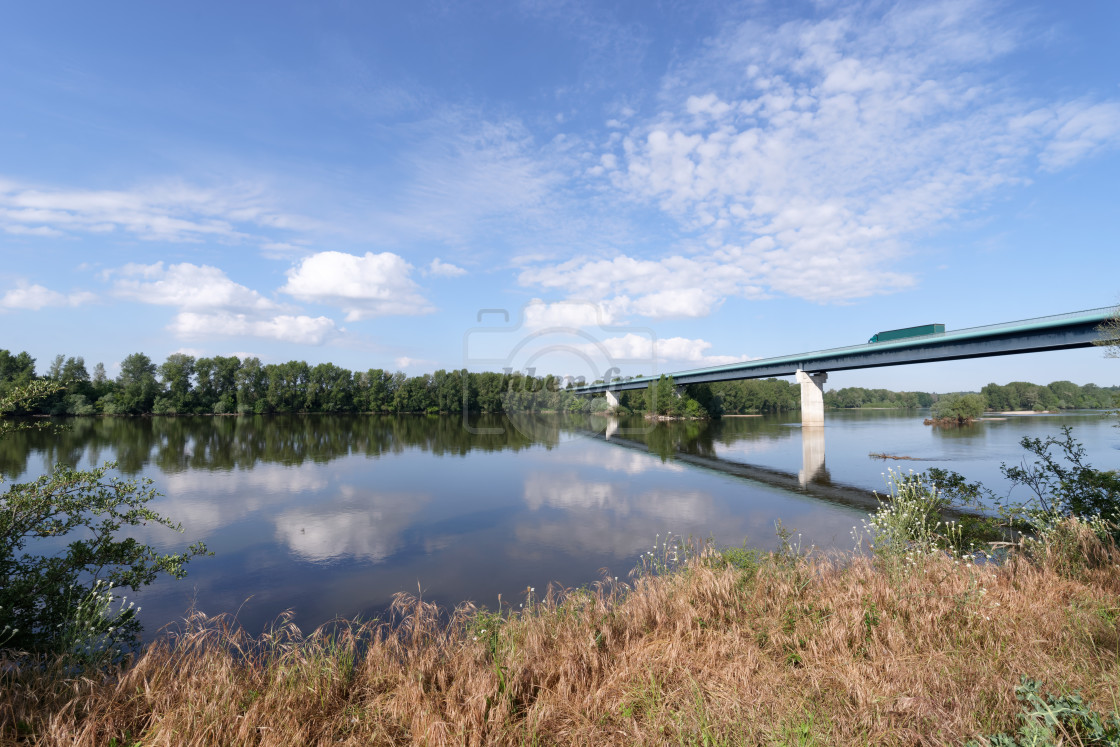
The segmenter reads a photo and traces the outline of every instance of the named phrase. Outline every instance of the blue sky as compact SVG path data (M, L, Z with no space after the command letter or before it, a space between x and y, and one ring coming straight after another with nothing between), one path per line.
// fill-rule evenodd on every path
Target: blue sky
M860 343L879 330L937 321L958 328L1116 304L1120 299L1120 3L985 2L526 2L485 3L24 3L7 6L0 35L0 348L30 351L43 371L57 352L105 363L110 374L127 354L257 355L267 363L294 359L419 373L440 368L525 368L590 376L615 363L626 373L648 373ZM1088 350L834 374L829 385L948 391L1013 380L1120 383L1120 363Z

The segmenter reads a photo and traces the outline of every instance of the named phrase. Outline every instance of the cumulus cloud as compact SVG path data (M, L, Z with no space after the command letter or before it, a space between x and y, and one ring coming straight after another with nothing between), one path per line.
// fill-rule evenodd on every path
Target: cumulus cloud
M622 336L604 339L595 344L597 349L606 350L611 358L617 360L642 360L654 362L673 362L696 363L707 365L720 365L748 361L751 357L744 355L710 355L706 352L712 347L711 343L701 339L691 339L680 337L658 339L631 333Z
M609 303L601 303L574 301L547 303L539 299L534 299L523 307L522 312L523 324L530 329L538 329L550 327L575 328L598 326L607 326L617 324L626 311L629 302L616 299Z
M1083 99L1040 104L1034 91L1019 96L996 62L1023 44L1013 23L984 3L965 0L912 5L834 5L829 17L769 25L754 20L726 26L693 58L680 58L663 79L657 115L632 119L592 157L591 183L612 188L620 204L650 207L679 229L682 245L661 256L578 256L559 263L545 259L527 263L518 277L522 285L550 290L570 299L623 302L629 313L653 318L705 316L728 297L758 298L779 293L827 304L913 287L917 279L899 265L911 236L965 213L997 188L1026 183L1034 171L1061 169L1099 151L1120 146L1120 102Z
M103 273L104 278L113 279L113 293L119 297L148 304L173 306L179 309L168 328L180 339L197 340L218 336L231 337L246 336L302 344L321 345L339 332L333 320L323 316L313 317L295 313L255 291L230 279L220 268L184 263L165 266L163 261L148 265L131 264Z
M178 337L184 339L203 339L215 336L249 336L299 344L320 345L332 338L338 331L333 320L323 316L313 317L302 315L279 314L263 318L255 318L247 314L226 311L208 312L185 311L176 314L169 328Z
M83 291L77 291L66 294L52 290L38 284L29 284L21 281L16 287L5 292L0 298L0 309L10 309L37 310L47 307L75 307L96 300L96 295L92 293Z
M219 268L188 263L173 264L166 267L162 261L150 265L130 264L105 273L105 277L115 277L114 292L117 296L151 304L175 306L186 309L211 309L215 308L265 311L277 308L277 304L263 297L259 293L233 281Z
M418 367L430 366L434 364L434 361L423 359L412 358L407 356L402 356L395 358L394 363L397 369L401 370Z
M413 267L401 257L390 252L375 254L368 252L361 256L334 251L325 251L307 257L297 266L288 271L288 282L279 290L303 301L336 306L345 310L347 321L355 321L376 316L424 314L435 310L421 295L410 275Z
M443 262L438 258L434 258L427 268L427 273L431 275L442 277L457 277L467 274L466 270L453 264Z

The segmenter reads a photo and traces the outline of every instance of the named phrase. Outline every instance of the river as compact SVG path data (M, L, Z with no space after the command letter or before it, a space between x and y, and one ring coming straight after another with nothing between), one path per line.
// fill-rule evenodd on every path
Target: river
M339 618L382 614L396 592L405 590L446 606L468 600L494 608L499 601L518 603L530 587L540 595L550 582L572 587L595 582L605 574L625 578L641 555L668 532L766 548L776 546L775 522L793 530L803 546L826 551L853 547L851 532L865 517L888 467L919 470L944 466L1002 491L999 464L1022 461L1021 437L1057 435L1069 425L1095 467L1120 466L1120 429L1099 413L1012 416L952 429L925 427L920 412L884 411L827 411L825 429L803 435L797 413L651 425L639 419L534 417L366 416L179 417L70 419L63 432L17 432L0 443L0 470L10 482L32 478L57 461L84 466L115 459L125 475L150 478L161 495L152 507L184 525L184 534L148 527L137 536L168 552L203 539L215 555L192 560L186 580L161 580L137 594L148 636L181 618L192 605L207 614L234 613L249 632L259 632L287 609L304 629ZM872 453L911 457L902 461L879 459Z

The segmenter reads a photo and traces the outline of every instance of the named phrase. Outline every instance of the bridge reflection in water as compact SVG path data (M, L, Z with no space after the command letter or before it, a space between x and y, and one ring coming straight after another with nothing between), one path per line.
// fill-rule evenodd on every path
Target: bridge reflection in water
M825 463L825 426L800 427L802 443L802 467L797 473L719 457L704 438L666 437L673 426L683 427L679 421L637 428L621 423L619 417L605 418L591 435L616 446L658 455L664 460L672 460L758 482L781 489L808 495L835 503L871 510L879 506L873 491L862 487L836 482L831 477ZM706 429L708 421L702 421L696 425L702 434Z
M801 427L802 449L802 468L798 476L800 484L804 487L814 482L830 483L829 474L825 465L825 429L823 425L809 425Z

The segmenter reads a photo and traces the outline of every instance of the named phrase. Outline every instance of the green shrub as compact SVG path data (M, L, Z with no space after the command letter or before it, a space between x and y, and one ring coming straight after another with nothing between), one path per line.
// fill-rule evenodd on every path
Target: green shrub
M120 535L121 528L155 523L181 532L181 528L145 505L158 495L147 481L124 480L106 475L116 464L109 463L91 470L76 470L60 464L50 473L28 483L12 484L0 499L0 627L13 630L6 647L30 651L72 651L83 629L112 647L125 649L137 642L140 625L132 614L101 615L113 604L112 591L126 586L135 591L164 572L178 578L186 574L184 566L191 557L206 552L202 542L192 546L183 554L161 554L150 546ZM58 549L59 540L68 541L64 549Z
M903 555L913 551L925 553L941 550L960 551L961 539L958 531L954 532L954 525L943 520L942 514L950 505L950 500L923 473L887 471L888 494L886 498L878 495L879 507L864 524L871 538L871 548L881 555Z
M1012 484L1012 491L1005 495L999 495L978 483L968 483L959 473L933 468L924 473L957 505L995 510L1008 528L1040 535L1050 531L1070 517L1082 520L1102 538L1109 534L1114 541L1120 541L1120 474L1115 470L1099 470L1086 463L1084 447L1073 438L1071 427L1062 427L1062 436L1049 436L1044 439L1025 437L1019 443L1035 460L1017 465L1001 464L1001 473ZM1029 493L1025 499L1013 496L1016 487Z
M1016 697L1024 705L1019 717L1023 724L1015 735L1004 733L991 735L980 741L974 740L967 743L969 747L1042 747L1048 745L1068 744L1086 747L1120 747L1120 719L1116 712L1103 715L1091 709L1078 693L1064 696L1047 695L1044 699L1040 694L1042 683L1023 676L1016 690Z
M157 495L149 481L124 480L107 475L116 466L110 463L94 469L80 471L60 464L50 473L30 482L13 484L0 497L0 646L13 650L79 655L87 659L105 656L115 658L138 643L140 625L133 608L117 598L114 591L127 586L135 591L163 573L182 578L187 560L206 551L200 542L180 554L163 554L133 538L121 535L121 529L155 523L181 532L180 527L146 506ZM0 403L0 413L12 411L51 390L50 386L35 385L19 388ZM11 421L0 421L0 435L15 426Z

